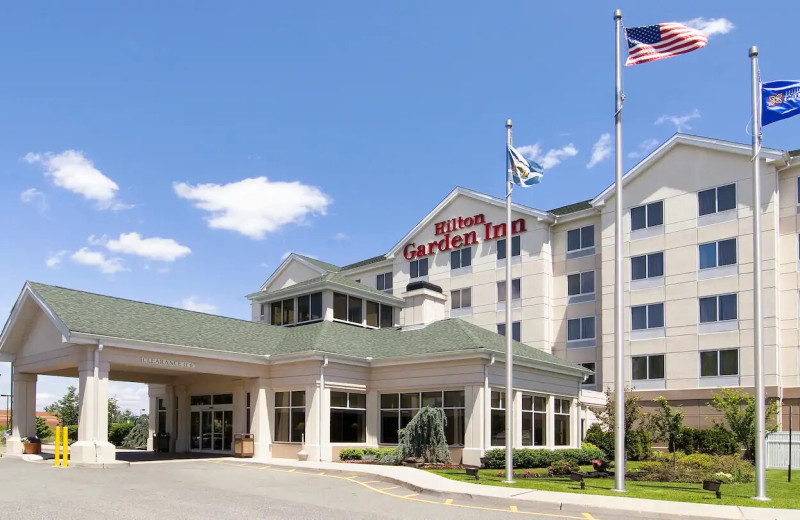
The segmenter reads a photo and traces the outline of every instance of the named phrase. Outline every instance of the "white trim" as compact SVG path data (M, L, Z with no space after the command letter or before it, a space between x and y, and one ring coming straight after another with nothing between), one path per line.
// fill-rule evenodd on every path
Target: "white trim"
M25 297L30 297L48 317L64 338L70 336L70 330L57 316L35 292L28 282L26 282L17 299L12 309L12 311L0 335L0 351L4 348L8 334L18 318Z
M296 261L309 268L316 271L322 275L326 274L330 271L325 270L306 260L295 253L291 253L262 285L259 291L264 291L274 280L278 276L285 270L292 261Z

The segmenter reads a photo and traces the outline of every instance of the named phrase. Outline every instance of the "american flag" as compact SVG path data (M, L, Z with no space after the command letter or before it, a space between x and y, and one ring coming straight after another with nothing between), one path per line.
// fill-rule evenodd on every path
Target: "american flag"
M662 23L662 24L629 28L625 29L628 46L628 55L626 66L635 65L679 55L704 47L708 41L708 36L702 32L678 23Z

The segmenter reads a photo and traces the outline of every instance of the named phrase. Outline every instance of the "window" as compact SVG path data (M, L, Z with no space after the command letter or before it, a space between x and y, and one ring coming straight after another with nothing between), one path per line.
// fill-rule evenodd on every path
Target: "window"
M511 246L512 252L512 257L520 256L521 252L521 237L518 235L512 237ZM506 239L499 239L496 244L497 250L497 259L501 260L506 258Z
M663 201L659 201L630 209L631 221L631 231L662 225L663 223Z
M445 433L448 445L464 445L465 415L465 394L463 390L441 391L380 394L380 444L398 444L398 431L406 426L411 419L415 416L421 407L430 406L442 409L446 418Z
M471 247L467 247L459 250L451 251L450 255L451 265L451 270L453 270L465 267L471 266Z
M274 325L283 325L282 316L282 307L281 302L271 302L270 319L270 323Z
M664 379L665 371L665 357L662 353L658 355L640 356L632 356L632 380L643 380Z
M330 391L330 442L365 443L366 419L366 394Z
M415 278L424 277L428 276L428 258L421 258L410 262L410 278Z
M521 322L517 321L512 322L512 339L516 341L521 341ZM506 323L498 323L497 326L497 333L505 337L506 333Z
M288 392L275 392L275 442L288 442L297 443L302 442L303 435L305 432L305 391L296 391Z
M572 296L584 294L592 294L595 292L594 281L594 271L586 271L586 272L570 274L567 278L568 290L568 295Z
M664 327L664 303L657 303L646 305L631 307L632 330L640 330Z
M297 301L297 323L301 323L318 320L322 319L322 293L315 293L308 295L298 296Z
M739 362L738 349L728 349L724 350L700 351L700 367L701 377L733 376L739 374Z
M362 299L340 293L334 293L334 319L353 323L362 324L363 320L363 304Z
M706 269L736 264L737 260L737 238L733 238L720 241L707 243L699 245L699 269Z
M246 429L245 431L249 433L251 428L252 415L251 414L251 393L247 392L245 395L245 399L246 421Z
M462 309L471 307L471 287L462 289L451 291L451 309Z
M389 273L377 274L376 286L377 290L385 292L391 294L393 289L392 280L392 272L387 272Z
M716 213L736 208L736 194L735 183L698 192L699 216Z
M547 397L527 395L523 394L522 399L522 446L542 446L546 444L546 421L547 401Z
M388 305L380 304L376 302L367 300L366 303L366 325L372 327L381 328L394 326L393 313L393 308Z
M596 384L596 374L594 373L596 370L596 362L584 362L579 364L593 372L591 375L587 375L581 385L591 386Z
M288 299L282 301L283 313L283 324L285 325L294 323L294 299Z
M638 256L631 258L631 280L637 280L663 276L664 269L663 252L659 252Z
M505 392L499 391L491 391L490 414L490 440L492 446L501 446L505 445Z
M157 398L157 403L158 412L157 419L157 429L158 433L166 433L166 426L167 412L165 404L165 399L161 398Z
M348 321L355 323L360 323L363 321L362 304L362 300L348 295Z
M521 298L521 280L517 278L512 280L512 300L517 300ZM506 285L505 281L497 282L498 296L498 302L504 302L506 298Z
M380 309L380 320L379 325L381 328L392 327L394 326L394 309L392 306L381 304Z
M567 322L567 340L570 341L589 339L595 338L595 317L593 316L570 319Z
M728 294L715 296L700 298L700 322L704 323L733 320L737 320L737 294Z
M576 229L570 230L567 233L567 251L569 252L594 247L594 224Z
M570 441L569 422L570 424L570 401L566 399L560 399L556 398L554 401L554 426L555 446L565 446L569 445Z

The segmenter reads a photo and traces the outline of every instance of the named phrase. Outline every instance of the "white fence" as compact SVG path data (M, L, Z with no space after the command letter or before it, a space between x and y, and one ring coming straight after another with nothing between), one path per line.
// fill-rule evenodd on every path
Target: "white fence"
M767 468L774 469L786 469L789 461L789 432L776 432L769 435L766 440L766 460ZM792 468L800 469L800 432L792 432Z

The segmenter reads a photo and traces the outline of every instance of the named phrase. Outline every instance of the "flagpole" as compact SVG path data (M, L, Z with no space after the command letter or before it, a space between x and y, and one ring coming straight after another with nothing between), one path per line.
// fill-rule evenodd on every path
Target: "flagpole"
M513 483L513 416L513 362L511 308L512 284L511 257L512 249L511 244L512 240L511 227L511 198L513 186L511 160L507 152L507 175L506 214L506 233L505 237L506 257L506 275L505 290L506 294L505 309L505 322L506 326L505 335L506 357L505 428L506 445L505 478L505 483ZM507 142L507 151L512 144L512 122L509 118L506 122Z
M615 406L614 434L615 438L615 484L613 490L617 492L626 492L625 483L626 462L625 443L624 333L623 306L623 232L622 223L623 201L622 170L622 110L623 104L620 39L622 30L622 12L618 8L614 13L614 17L616 29L615 34L615 164L615 255L614 335L615 347L614 369L615 390L614 394Z
M749 49L749 56L751 60L752 110L753 127L752 146L753 176L753 236L754 264L753 268L754 288L754 373L755 407L755 495L754 500L769 501L765 489L765 395L763 365L764 360L763 349L762 258L760 175L761 120L760 113L760 83L758 75L758 48L754 46Z

